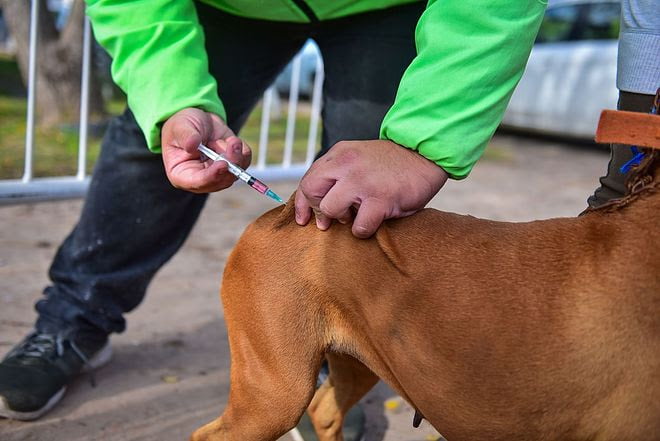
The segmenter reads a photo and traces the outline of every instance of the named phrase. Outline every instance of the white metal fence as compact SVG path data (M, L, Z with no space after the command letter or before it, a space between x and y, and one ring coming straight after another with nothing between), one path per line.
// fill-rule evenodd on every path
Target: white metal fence
M24 169L22 179L0 180L0 204L77 197L83 196L89 183L89 177L86 173L88 134L88 102L90 82L92 39L91 26L86 18L84 24L79 136L77 171L74 176L62 176L38 178L34 176L33 162L35 147L36 75L38 50L37 39L39 30L37 24L40 4L40 0L31 0L31 22L29 38L29 66ZM317 56L311 98L311 112L305 159L302 163L292 162L296 117L299 105L299 91L301 67L301 53L293 58L287 113L287 122L283 153L281 163L267 163L267 157L271 117L275 105L277 92L273 85L266 91L263 98L259 140L256 153L256 159L250 169L258 177L266 182L281 179L294 179L302 176L313 160L317 149L317 145L323 78L323 66L321 58Z

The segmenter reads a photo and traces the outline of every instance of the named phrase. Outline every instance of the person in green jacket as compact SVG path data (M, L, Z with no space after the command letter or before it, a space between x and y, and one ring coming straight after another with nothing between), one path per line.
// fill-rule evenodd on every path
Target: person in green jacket
M110 360L109 334L125 330L124 314L138 306L153 275L181 246L198 217L208 193L228 188L235 180L222 163L201 163L197 147L200 142L225 153L228 159L246 168L250 163L250 148L236 135L265 90L309 37L317 42L324 60L322 159L316 161L301 182L295 203L297 223L306 224L314 216L320 229L327 229L333 219L352 223L355 236L367 239L385 219L409 215L422 208L440 189L448 178L463 179L468 175L498 125L513 90L521 76L546 6L542 0L431 0L426 3L404 0L272 0L256 2L245 0L140 0L87 0L89 14L97 40L111 54L113 79L127 93L128 110L109 125L79 222L57 252L49 273L52 283L36 306L39 316L34 331L0 362L0 416L26 420L39 418L59 401L68 383L84 369L92 369Z

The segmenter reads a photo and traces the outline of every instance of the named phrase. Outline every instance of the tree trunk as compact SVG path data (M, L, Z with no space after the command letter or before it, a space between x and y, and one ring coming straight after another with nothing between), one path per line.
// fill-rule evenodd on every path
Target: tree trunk
M75 0L68 21L64 27L58 31L55 26L54 16L47 9L45 1L39 0L37 56L37 74L36 78L37 88L37 117L40 124L47 125L54 125L65 122L70 122L79 120L82 56L83 48L82 44L84 11L84 1ZM23 80L27 86L28 70L30 18L30 0L0 0L4 15L10 34L16 42L16 56ZM92 74L90 88L89 105L90 113L100 115L104 113L103 100L97 82Z

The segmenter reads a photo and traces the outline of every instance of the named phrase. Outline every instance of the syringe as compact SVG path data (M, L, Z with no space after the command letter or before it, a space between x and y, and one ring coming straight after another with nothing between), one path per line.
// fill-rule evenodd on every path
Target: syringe
M200 144L197 149L205 156L214 161L224 161L228 166L228 171L257 191L267 196L280 203L285 203L282 199L266 185L248 173L240 167L226 159L223 155L219 154L206 146L202 144Z

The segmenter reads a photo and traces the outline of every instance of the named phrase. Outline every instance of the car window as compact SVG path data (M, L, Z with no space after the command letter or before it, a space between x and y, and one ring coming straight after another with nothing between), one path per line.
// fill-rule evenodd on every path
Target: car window
M582 31L581 39L589 40L612 39L617 39L619 34L620 20L620 13L621 7L619 3L596 3L587 5L586 11L582 25Z
M595 2L558 6L547 10L540 28L536 43L549 43L585 40L616 39L619 33L620 13L620 2Z
M539 31L536 42L539 43L547 43L565 41L569 39L575 28L579 17L580 9L580 5L567 5L553 8L549 8L546 12Z

